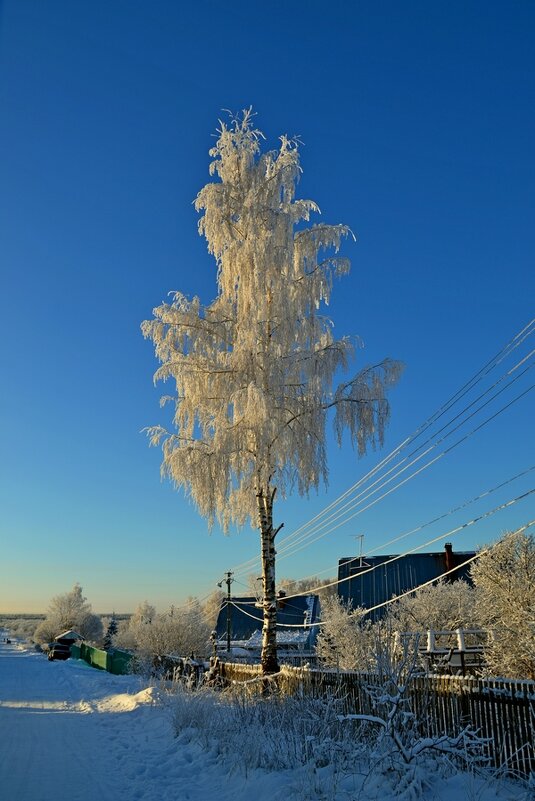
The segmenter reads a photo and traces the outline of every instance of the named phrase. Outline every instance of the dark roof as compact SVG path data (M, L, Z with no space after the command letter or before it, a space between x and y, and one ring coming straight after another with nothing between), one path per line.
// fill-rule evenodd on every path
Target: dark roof
M304 626L306 613L308 623L318 621L320 612L319 599L317 595L301 595L287 600L283 597L278 597L277 614L277 622L282 625L277 627L277 639L282 641L286 639L291 640L299 634L302 640L304 635L309 636L311 630ZM254 597L237 597L232 599L231 610L231 641L238 642L248 641L257 632L261 632L263 623L262 614L262 609L255 606L258 600ZM227 605L224 599L217 619L216 630L218 639L225 639L227 631ZM297 626L300 628L285 628L285 626Z
M338 595L344 603L351 602L353 608L359 607L370 608L429 581L436 579L449 569L462 563L475 555L475 551L452 552L451 548L442 552L411 554L392 561L394 555L385 555L366 557L345 557L339 560L338 579L343 581L338 586ZM470 581L469 570L471 565L466 565L448 576L446 580L454 581L460 579ZM375 611L372 616L375 620L385 614L386 608ZM370 567L376 568L366 573ZM358 578L359 573L364 574Z

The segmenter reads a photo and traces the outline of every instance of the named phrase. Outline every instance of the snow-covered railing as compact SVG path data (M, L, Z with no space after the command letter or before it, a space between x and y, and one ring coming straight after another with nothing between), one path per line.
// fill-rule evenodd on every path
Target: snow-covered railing
M426 670L437 673L472 674L479 673L484 661L485 647L492 637L492 633L481 629L467 629L459 628L455 630L428 630L424 635L417 632L395 632L394 645L396 652L403 653L404 648L408 647L419 652L422 663Z
M483 653L484 648L492 634L482 629L468 629L458 628L454 630L437 630L429 629L424 636L414 632L395 632L395 644L399 646L409 643L413 644L418 641L419 651L431 654L447 654L453 650L464 653Z

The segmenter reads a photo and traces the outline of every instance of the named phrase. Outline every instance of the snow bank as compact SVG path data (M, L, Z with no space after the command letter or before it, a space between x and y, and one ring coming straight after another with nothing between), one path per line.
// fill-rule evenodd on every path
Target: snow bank
M153 687L148 687L135 694L122 693L112 695L99 701L96 705L97 711L103 713L118 713L131 712L140 707L147 705L152 705L159 700L159 693L157 689Z

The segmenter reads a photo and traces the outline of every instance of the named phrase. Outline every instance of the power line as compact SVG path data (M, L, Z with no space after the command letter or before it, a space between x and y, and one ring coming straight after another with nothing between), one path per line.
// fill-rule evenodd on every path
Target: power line
M326 514L337 506L360 486L374 476L412 442L416 440L420 435L442 416L490 372L527 339L535 331L535 317L522 329L466 383L410 436L409 436L375 467L313 518L283 539L281 554L322 528L333 518L333 514L326 518ZM502 381L509 376L528 359L532 356L533 350L476 399L473 401L437 432L433 436L441 432ZM258 558L254 557L234 567L235 571L246 572L248 567L252 567L257 564ZM430 437L401 462L401 464L423 447L431 439ZM383 481L386 476L394 470L399 469L400 463L387 472L379 481ZM350 509L355 507L354 499L341 506L342 509L351 503ZM325 518L322 523L317 523L321 518ZM370 486L376 486L377 481ZM340 518L340 513L335 518ZM468 421L469 417L462 422ZM372 488L368 487L367 492ZM508 386L515 381L517 377Z
M409 437L378 465L327 507L324 511L320 513L310 522L305 524L284 539L285 542L296 535L303 529L309 526L311 522L322 516L341 500L350 494L357 488L363 484L383 466L418 437L448 410L454 403L462 397L494 367L502 361L513 350L509 346L516 340L518 340L513 347L518 347L521 342L534 331L535 318L521 331L511 341L498 355L503 357L496 361L497 357L487 363L485 367L492 366L488 369L482 368L471 381L466 384L447 402ZM431 436L435 436L461 415L475 403L520 366L522 365L524 361L532 355L533 351L507 372L496 382L470 404L466 407L447 424ZM405 460L409 458L423 448L433 437L429 437L426 441L419 446L406 457ZM393 467L389 472L397 468Z
M450 530L444 534L438 536L415 548L408 550L401 554L395 556L379 565L375 565L352 576L336 580L309 590L306 592L314 593L359 577L402 558L440 540L451 536L498 512L503 510L523 500L531 495L535 492L535 487L522 494L480 515L465 523ZM301 593L296 593L298 594L285 596L289 599L293 597L297 597Z
M358 615L362 616L391 604L417 591L434 583L457 570L469 564L479 558L484 554L492 550L492 546L482 550L462 563L446 571L436 578L423 583L412 589L407 591L384 602L380 603L361 612L357 611L351 613L352 617ZM521 533L535 524L535 520L533 520L511 533L517 534Z
M348 522L350 520L367 510L402 486L438 461L461 444L519 400L530 391L535 388L535 384L533 384L510 401L477 426L432 459L366 505L345 518L340 522L321 533L308 542L302 540L294 542L291 548L282 549L278 552L279 560L295 555L299 550L312 544ZM436 446L433 446L400 470L359 501L352 504L349 511L367 500L374 494L415 464ZM309 538L313 532L308 533L307 538ZM443 441L447 437L443 437L439 442ZM457 430L458 426L452 432ZM336 519L342 515L338 515Z
M318 623L288 624L277 622L277 628L281 627L288 628L295 628L304 629L309 628L315 625L319 625ZM239 605L232 601L233 606L241 611L246 616L253 619L259 623L263 625L263 618L260 618L248 612L244 609L242 605Z
M418 526L387 541L366 552L366 557L386 548L391 545L414 534L439 521L457 512L490 495L535 470L535 465L534 465L508 479L470 499L458 505L436 517L423 523ZM310 578L333 570L337 570L337 565L335 565L304 578Z
M339 513L334 516L332 515L323 522L302 535L291 543L286 545L279 549L279 559L292 548L292 554L301 549L295 547L309 538L327 525L329 521L334 522L351 510L363 503L427 455L510 386L535 365L533 363L527 367L506 386L500 390L425 451L403 467L400 466L420 449L418 448L406 457L403 461L393 468L349 502L343 505ZM380 500L432 465L437 461L471 436L534 388L534 384L521 393L450 447L394 487L355 514L349 516L311 541L314 542L336 529ZM385 478L393 470L398 470L389 479Z
M383 608L396 602L405 597L415 593L420 590L435 583L457 571L478 559L484 554L489 552L493 546L481 550L476 554L454 567L442 573L434 578L422 583L417 586L372 607L350 613L349 617L363 617L380 608ZM515 534L521 533L535 524L534 519L513 532ZM326 625L327 621L319 621L306 624L306 628L319 627ZM242 609L243 613L261 623L262 620ZM276 624L280 626L303 628L305 626L299 626L295 624ZM387 563L382 563L382 566Z
M366 609L358 610L350 613L349 617L364 617L377 609L381 609L424 588L436 583L447 576L474 562L486 553L487 553L493 548L483 548L482 550L467 559L454 567L450 568L434 578L417 585L418 586L394 596L386 601ZM262 619L251 614L241 607L234 604L241 612L259 623L263 623ZM323 620L319 620L313 623L307 623L306 628L326 626L327 621ZM535 524L535 519L517 529L514 533L519 534ZM305 628L305 623L301 626L293 623L277 623L277 626L283 626L287 628ZM290 594L287 598L293 598Z
M382 545L376 547L367 552L367 555L375 553L379 550L387 547L411 535L416 533L425 528L452 514L493 493L516 480L526 475L535 469L534 465L488 490L461 504L425 523L388 541Z

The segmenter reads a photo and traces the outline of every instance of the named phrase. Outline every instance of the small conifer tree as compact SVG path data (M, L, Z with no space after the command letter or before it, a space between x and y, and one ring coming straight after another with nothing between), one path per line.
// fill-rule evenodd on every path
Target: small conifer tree
M108 624L106 632L104 637L103 646L104 650L108 650L113 647L114 638L117 633L118 629L117 622L113 614Z

